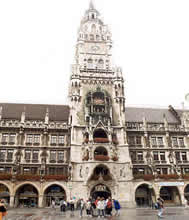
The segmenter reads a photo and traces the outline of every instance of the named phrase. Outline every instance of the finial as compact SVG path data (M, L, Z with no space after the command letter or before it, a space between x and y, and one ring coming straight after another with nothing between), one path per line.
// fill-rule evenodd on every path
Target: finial
M0 121L2 118L2 106L0 106Z
M48 124L49 122L49 109L47 107L45 117L45 124Z
M94 7L93 0L90 0L89 10L90 9L94 9Z
M21 114L21 123L24 124L25 120L25 107L24 110Z

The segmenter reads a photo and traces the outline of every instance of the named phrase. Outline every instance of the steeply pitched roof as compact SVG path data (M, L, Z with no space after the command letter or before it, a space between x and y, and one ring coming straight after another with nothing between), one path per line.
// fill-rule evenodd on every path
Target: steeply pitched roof
M179 123L179 122L176 118L170 111L169 109L165 109L147 108L141 108L131 107L127 107L126 110L126 121L129 122L142 122L144 117L146 118L147 122L156 123L163 123L164 121L164 114L166 118L168 122L169 123ZM175 110L177 111L179 116L181 116L183 112L183 110Z
M49 120L52 121L68 121L69 113L69 106L65 105L56 105L28 104L23 104L5 103L0 103L0 107L2 107L2 119L16 119L20 120L22 112L26 112L25 113L26 120L45 120L45 117L47 109L48 109L49 115Z

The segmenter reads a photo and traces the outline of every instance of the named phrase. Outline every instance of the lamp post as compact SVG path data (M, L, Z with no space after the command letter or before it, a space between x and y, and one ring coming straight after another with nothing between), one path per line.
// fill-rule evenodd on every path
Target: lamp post
M70 191L70 198L71 200L71 195L72 187L72 183L70 181L68 184L68 187Z
M149 203L152 208L153 208L152 194L152 188L153 188L151 184L149 186L148 184L149 194L149 199L150 199Z

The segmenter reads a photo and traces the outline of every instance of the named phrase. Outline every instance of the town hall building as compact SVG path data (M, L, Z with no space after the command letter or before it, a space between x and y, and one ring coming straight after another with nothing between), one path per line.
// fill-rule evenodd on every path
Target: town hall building
M91 2L81 21L75 52L75 62L72 66L70 77L68 96L69 96L69 105L48 105L28 104L0 103L0 198L4 198L11 207L22 207L27 206L46 207L50 206L53 198L58 203L63 198L69 201L72 196L76 201L80 198L112 197L119 200L123 206L131 207L142 206L150 206L158 197L162 197L167 205L183 205L189 197L189 112L182 110L175 109L171 105L166 109L127 107L124 76L120 67L114 65L112 61L112 34L101 18L98 11Z

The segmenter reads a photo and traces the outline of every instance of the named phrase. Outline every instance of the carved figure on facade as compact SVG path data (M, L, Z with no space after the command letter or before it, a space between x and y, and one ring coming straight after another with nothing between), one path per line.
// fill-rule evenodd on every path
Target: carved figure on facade
M81 164L79 171L79 177L82 178L83 178L83 173L82 175L83 167Z
M71 162L68 167L69 179L69 180L73 180L73 164Z
M126 176L125 165L123 165L120 169L120 177L121 177L125 178Z
M83 144L81 151L82 149L82 160L88 161L89 159L89 151L88 146L84 146Z

